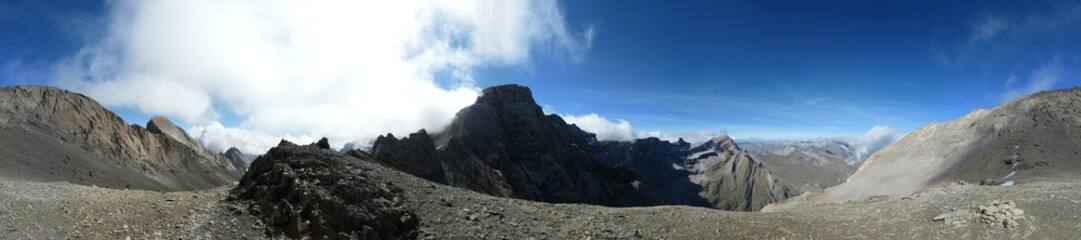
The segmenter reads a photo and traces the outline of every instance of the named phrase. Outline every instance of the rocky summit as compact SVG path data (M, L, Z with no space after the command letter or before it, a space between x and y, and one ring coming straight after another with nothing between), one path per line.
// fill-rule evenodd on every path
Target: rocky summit
M131 188L168 191L202 189L220 186L233 182L240 176L222 157L202 147L183 131L163 117L156 117L149 121L146 128L136 125L128 125L122 119L93 100L83 95L51 87L26 86L0 88L0 162L4 167L0 169L0 177L34 181L64 181L78 184L117 188Z

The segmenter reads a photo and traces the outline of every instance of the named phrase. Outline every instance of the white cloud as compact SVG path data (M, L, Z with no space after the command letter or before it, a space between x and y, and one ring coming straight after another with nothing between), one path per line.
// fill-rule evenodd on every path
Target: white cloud
M863 134L858 136L848 137L839 137L840 140L849 144L852 148L851 150L855 156L855 161L847 162L851 165L864 160L875 152L891 144L900 139L904 135L896 130L888 126L875 126Z
M264 153L267 149L267 146L275 146L283 139L299 144L305 144L317 141L319 137L304 135L273 135L260 132L256 132L235 128L226 128L220 122L213 121L205 125L194 126L188 130L189 134L197 139L209 149L216 152L223 152L231 147L236 147L244 153L256 155Z
M980 41L991 39L1007 28L1007 22L1003 19L992 15L988 15L972 26L972 33L969 39L969 45L972 45Z
M727 133L723 131L717 131L700 130L696 131L691 131L671 133L666 133L659 131L638 131L636 134L637 138L655 137L662 140L666 140L671 142L675 142L681 139L689 143L696 144L705 142L715 137L727 135Z
M179 118L196 126L189 130L205 144L217 147L245 146L244 152L257 153L278 143L268 139L300 133L327 136L339 147L348 141L362 140L389 132L403 134L423 128L438 132L460 108L472 103L479 91L473 84L472 70L478 67L528 64L534 51L580 60L591 45L595 30L588 26L580 32L567 28L557 1L497 0L427 1L210 1L119 0L110 4L110 20L105 35L55 65L54 81L63 86L89 95L106 105L134 107L145 113ZM216 122L223 116L238 116L239 126L226 127Z
M784 138L772 139L753 138L740 140L744 142L785 145L795 145L810 144L817 147L842 143L848 146L845 150L850 157L844 160L847 164L854 165L863 161L879 150L886 147L902 138L905 134L891 127L876 125L864 133L859 135L840 136L830 137L782 139Z
M580 116L568 115L564 115L560 116L569 124L574 124L585 131L596 134L597 139L600 140L630 141L635 139L636 135L632 128L631 124L627 121L622 119L618 119L614 121L608 119L600 116L595 113L591 113L589 114Z
M1005 91L1000 95L1000 99L1007 100L1045 90L1050 90L1056 87L1056 85L1064 79L1066 72L1064 67L1057 57L1049 62L1034 70L1028 78L1024 81L1019 81L1016 76L1012 74L1005 82Z
M703 131L693 131L673 133L668 133L652 130L635 131L629 121L622 119L610 120L595 113L591 113L582 116L566 115L560 115L567 123L576 125L585 131L596 134L598 140L631 141L642 138L655 137L664 140L674 142L681 138L690 143L699 143L704 142L714 137L725 135L725 132Z

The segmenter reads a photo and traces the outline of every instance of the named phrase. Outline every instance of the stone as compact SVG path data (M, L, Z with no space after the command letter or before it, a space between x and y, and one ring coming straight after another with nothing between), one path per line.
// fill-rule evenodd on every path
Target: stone
M996 179L992 179L988 178L981 181L980 184L982 186L998 186L1003 184L1004 182L1001 180Z

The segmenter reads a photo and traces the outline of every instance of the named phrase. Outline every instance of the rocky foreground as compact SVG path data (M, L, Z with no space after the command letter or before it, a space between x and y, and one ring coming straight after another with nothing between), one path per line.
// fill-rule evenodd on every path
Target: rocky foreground
M270 151L279 158L257 160L248 176L264 168L264 180L248 181L232 191L226 187L197 191L166 193L135 190L119 190L59 183L39 183L4 181L0 187L0 234L6 238L81 238L96 239L145 238L183 238L187 239L324 237L325 229L333 229L326 220L347 220L350 213L377 213L356 215L361 220L375 216L399 227L367 230L368 223L351 225L360 230L345 234L326 235L327 238L377 236L384 238L459 239L714 239L722 238L777 239L986 239L1078 239L1081 234L1081 183L1043 182L1008 187L953 184L936 187L901 197L873 197L845 202L824 202L821 195L807 195L779 204L770 205L761 212L730 212L697 207L673 206L617 208L580 204L555 204L496 197L438 184L376 164L341 155L315 145L301 146L286 145ZM369 189L362 201L351 201L340 197L318 198L334 190ZM303 210L342 206L345 213L330 217L337 212L325 211L320 219ZM330 169L337 164L349 167L341 170ZM372 180L351 182L347 179ZM334 178L342 181L323 182Z

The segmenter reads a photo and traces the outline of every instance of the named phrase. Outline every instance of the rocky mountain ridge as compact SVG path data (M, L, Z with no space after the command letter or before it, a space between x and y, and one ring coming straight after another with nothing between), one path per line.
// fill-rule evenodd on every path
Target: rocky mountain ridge
M634 143L598 142L594 135L564 121L557 115L545 115L535 102L529 89L518 85L505 85L485 89L474 105L462 109L449 126L434 138L422 130L400 140L389 134L377 139L370 155L376 161L429 180L493 195L548 202L567 203L586 203L614 206L685 205L717 207L722 209L754 211L769 203L786 199L790 194L788 187L775 179L762 164L753 160L725 136L726 145L699 146L698 151L714 151L714 155L702 153L690 160L691 148L686 142L671 143L654 138L638 140ZM355 149L350 154L357 156L369 155Z
M79 184L167 191L189 190L216 187L233 182L239 176L222 156L213 153L199 145L189 136L165 118L157 117L147 123L148 128L126 124L122 119L93 100L83 95L51 87L30 86L0 87L0 161L5 167L0 169L0 177L36 181L66 181Z

